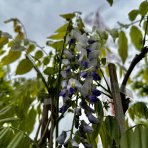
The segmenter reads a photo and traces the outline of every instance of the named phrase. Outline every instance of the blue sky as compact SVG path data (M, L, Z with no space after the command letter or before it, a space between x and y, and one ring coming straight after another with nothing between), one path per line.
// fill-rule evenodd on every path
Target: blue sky
M10 32L12 32L12 26L8 24L3 24L4 20L6 20L10 18L15 17L19 18L25 26L26 29L28 34L29 38L38 42L39 44L44 45L46 40L46 37L53 33L55 29L64 23L63 19L59 17L59 14L76 11L80 11L83 15L81 16L86 16L89 12L95 11L99 9L99 11L104 22L108 27L112 27L116 26L116 23L118 20L122 22L126 22L128 19L127 15L130 10L134 8L137 8L140 2L140 0L114 0L114 4L111 8L106 1L107 0L0 0L0 15L1 13L0 22L0 30L4 30Z

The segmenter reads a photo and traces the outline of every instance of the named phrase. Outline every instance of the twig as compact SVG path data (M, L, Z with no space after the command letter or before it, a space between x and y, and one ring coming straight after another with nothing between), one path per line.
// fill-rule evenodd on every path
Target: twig
M59 91L60 87L61 73L60 75L61 71L62 59L64 51L66 41L66 37L68 33L70 25L71 25L71 21L70 21L65 34L64 39L63 45L60 57L60 60L58 73L57 88L57 95L56 102L57 100L56 105L57 106L56 115L57 119L59 116L59 112L58 114L59 110L58 112L59 104ZM58 127L58 121L56 124L56 139L58 136L58 132L59 134ZM58 144L56 141L56 148Z
M137 55L136 54L130 65L128 69L122 82L122 86L126 86L126 84L128 80L128 79L130 76L130 75L132 72L137 63L141 61L139 60L143 60L141 59L144 58L148 51L148 47L144 47L141 51L141 53Z
M108 84L107 80L104 75L102 69L101 71L101 67L100 69L101 73L105 81L109 92L111 93L109 84Z
M107 93L108 91L104 86L97 82L98 86L99 86L105 90Z

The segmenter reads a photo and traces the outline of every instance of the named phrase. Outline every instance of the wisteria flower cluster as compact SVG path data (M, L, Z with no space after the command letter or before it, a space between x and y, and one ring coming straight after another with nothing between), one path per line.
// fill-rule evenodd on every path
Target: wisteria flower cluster
M92 124L97 124L99 123L99 119L94 115L93 115L95 111L94 110L93 105L97 102L99 98L98 98L101 94L97 87L96 82L101 80L100 76L98 72L98 69L100 65L99 60L99 55L100 43L91 36L85 33L81 33L79 30L74 28L66 39L66 41L68 44L67 48L64 49L64 53L62 61L63 68L61 72L62 78L63 76L62 87L59 96L61 96L63 100L63 105L60 109L60 113L64 113L72 106L74 106L74 116L75 128L79 130L81 142L86 147L93 147L87 142L86 138L86 134L89 134L93 132ZM66 134L64 130L60 136L59 136L57 140L59 144L64 144L65 138L66 140ZM82 114L82 110L88 119L89 123L83 120L79 120ZM72 140L71 144L75 143L77 142L72 139L70 140Z

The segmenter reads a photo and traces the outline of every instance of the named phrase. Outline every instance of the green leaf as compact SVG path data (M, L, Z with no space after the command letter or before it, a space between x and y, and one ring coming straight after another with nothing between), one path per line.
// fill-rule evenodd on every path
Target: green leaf
M143 25L144 33L146 31L147 36L148 34L148 23L147 25L148 22L146 21L144 21ZM146 24L147 26L147 31L146 28Z
M118 52L122 60L123 64L124 64L127 58L128 54L128 45L127 38L124 32L122 30L119 35L118 44Z
M48 56L43 59L43 63L44 65L48 65L50 61L49 57Z
M10 111L11 107L12 106L7 106L3 108L0 110L0 116L4 115L6 113L9 111Z
M62 41L52 42L47 42L47 44L58 51L62 49L63 43L63 39Z
M116 118L111 116L107 116L105 120L105 124L106 130L111 139L113 139L117 142L115 143L119 143L120 135L119 125L118 124Z
M65 32L66 32L67 28L69 24L70 23L67 23L65 24L59 28L55 31L56 33Z
M17 67L16 72L16 74L21 75L26 73L30 71L33 67L32 63L27 59L22 59L24 60L21 60Z
M60 16L65 19L68 20L73 19L75 17L75 13L69 13L65 14L61 14Z
M139 11L142 16L146 15L148 11L148 2L147 1L143 1L140 5L139 7Z
M139 50L141 49L143 45L142 46L143 37L142 33L137 26L132 26L130 30L130 34L131 40L136 49Z
M7 147L8 148L14 148L18 147L22 140L24 136L23 132L19 132L19 134L18 132L12 140Z
M134 104L133 104L128 110L129 115L132 120L134 120L136 117L140 119L141 118L143 118L148 119L148 108L144 102L138 102Z
M43 57L43 52L41 50L37 50L39 51L36 51L35 56L36 59L39 59Z
M44 70L44 74L49 75L50 75L54 74L55 70L54 67L48 67Z
M107 0L107 1L110 5L111 7L113 3L113 0Z
M113 29L108 30L113 39L114 43L115 41L118 37L119 36L118 29L113 28Z
M130 21L134 21L139 13L139 10L133 9L135 10L130 11L128 14L128 16Z
M65 34L65 32L59 32L59 33L52 35L47 38L55 40L60 40L64 38Z
M101 58L101 63L104 65L106 65L106 58Z
M8 43L8 38L4 37L0 37L0 48L1 48L6 44Z
M13 122L19 120L18 118L10 117L8 118L0 119L0 123L2 123Z
M35 45L34 44L30 44L28 48L27 49L26 53L28 54L34 50L35 49Z
M21 55L21 51L18 51L10 50L8 54L8 55L5 56L2 60L3 65L6 65L10 64L14 62L18 59L19 59Z
M0 132L0 142L7 133L8 135L9 129L9 128L3 128Z

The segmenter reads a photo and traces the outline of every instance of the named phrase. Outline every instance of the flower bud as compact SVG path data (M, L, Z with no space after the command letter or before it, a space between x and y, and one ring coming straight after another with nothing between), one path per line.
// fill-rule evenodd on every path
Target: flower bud
M62 145L62 143L63 145L67 136L67 133L64 131L62 131L62 132L59 137L58 137L56 141L60 144Z

